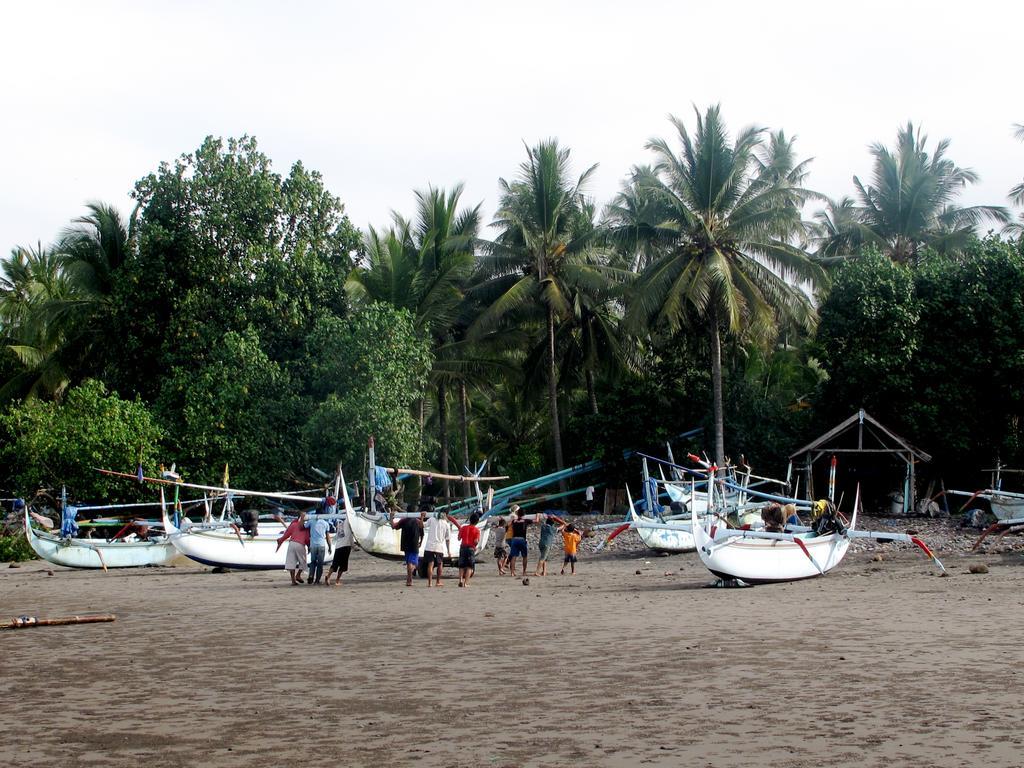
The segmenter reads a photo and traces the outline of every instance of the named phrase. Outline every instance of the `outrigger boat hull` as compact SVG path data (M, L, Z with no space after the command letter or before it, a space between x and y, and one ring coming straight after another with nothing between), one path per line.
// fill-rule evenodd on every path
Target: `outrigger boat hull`
M171 535L171 541L178 552L192 560L208 566L244 570L284 570L287 551L287 542L278 548L277 539L283 534L284 528L280 523L260 523L258 536L253 537L242 533L240 538L233 528L227 527L193 530L176 528L165 513L164 518L164 527Z
M87 569L143 567L168 565L179 554L167 536L148 541L118 541L108 542L102 539L63 538L51 533L34 529L26 511L25 520L26 537L33 551L41 558L51 563L67 567Z
M993 513L998 520L1015 520L1020 518L1024 518L1024 494L1021 495L1015 494L994 493L989 499L989 503Z

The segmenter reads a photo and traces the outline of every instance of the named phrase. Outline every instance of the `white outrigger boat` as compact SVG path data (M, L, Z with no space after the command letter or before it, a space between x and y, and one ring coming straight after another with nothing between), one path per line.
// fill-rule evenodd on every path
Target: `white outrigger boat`
M26 537L33 551L41 558L51 563L67 567L97 569L139 567L167 565L179 555L168 535L154 536L146 540L134 539L108 541L104 539L94 539L64 536L36 528L32 525L27 506L25 512L25 527Z
M234 518L225 514L230 511L230 496L249 496L297 502L313 506L320 500L306 495L242 490L183 482L179 479L155 478L144 477L143 480L163 486L180 487L225 494L226 509L219 519L208 519L198 523L183 517L176 525L169 512L167 503L162 503L163 524L173 548L185 557L205 565L227 569L254 570L267 570L284 569L287 546L278 546L277 539L283 534L285 527L279 522L259 522L256 536L251 536L240 530ZM101 470L104 474L135 479L137 475ZM324 516L333 519L344 519L344 513ZM339 473L337 484L344 488L343 479Z
M643 515L638 514L630 498L629 517L633 527L646 547L658 552L681 553L696 551L697 546L690 517L690 513L696 513L701 520L707 515L709 506L709 493L705 490L698 490L697 483L681 479L683 472L699 473L674 463L670 445L668 447L669 461L641 453L644 479L644 490L647 514ZM752 523L760 517L758 511L751 511L747 503L746 490L752 476L749 472L736 478L744 484L740 490L733 490L725 503L738 509L741 523ZM658 502L659 488L663 488L673 506L683 510L686 516L651 514L655 510L663 509ZM660 480L651 477L648 468L648 459L655 461L661 466L668 466L673 474L673 480L665 479L663 472ZM706 470L711 466L708 462L690 453L689 458L698 463ZM757 477L760 481L781 483L781 481ZM702 481L706 487L707 479ZM614 538L614 533L608 541Z
M376 557L393 560L400 560L405 558L400 546L401 532L391 525L391 516L384 511L375 509L372 503L358 509L353 509L347 491L344 495L345 509L355 541L362 550ZM369 444L369 470L367 488L382 491L391 486L382 484L387 472L378 473L375 463L375 448L372 437ZM458 528L448 522L452 556L444 559L453 563L457 561L459 549ZM486 549L490 534L490 527L482 520L476 525L481 531L480 541L475 551L478 555ZM479 485L479 473L475 476L448 476L431 473L433 477L463 480L471 478L476 486L478 502L483 507L483 497ZM425 538L420 544L419 555L423 555L425 551ZM412 470L401 470L408 473Z
M797 525L784 532L772 532L742 528L729 528L723 520L708 516L702 524L692 512L693 530L700 558L709 571L723 580L754 584L795 581L826 574L841 563L853 538L869 538L884 542L899 541L917 546L945 573L942 563L919 538L907 534L856 530L859 487L854 513L848 527L842 524L837 513L834 518L817 527L817 531Z
M279 523L259 523L257 536L251 536L237 531L232 527L224 524L206 525L199 523L176 527L165 510L164 515L164 526L170 534L173 547L185 557L208 566L230 569L264 570L283 569L285 564L286 547L279 547L276 540L284 533L284 527Z

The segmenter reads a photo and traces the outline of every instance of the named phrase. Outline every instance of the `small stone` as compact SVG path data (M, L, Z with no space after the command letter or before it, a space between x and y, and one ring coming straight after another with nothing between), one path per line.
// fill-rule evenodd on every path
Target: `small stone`
M919 531L915 529L909 529L906 531L907 535L914 536L918 535Z
M877 554L871 559L875 562L882 562L884 559L882 555L881 554Z
M8 565L8 568L19 568L21 567L19 563L15 563L13 562Z
M642 573L642 571L638 569L638 570L635 571L636 576L637 575L641 575Z
M974 564L969 567L969 572L973 574L985 574L989 573L989 569L987 565L983 564Z
M530 581L529 577L526 577L522 579L522 583L525 587L530 585Z
M491 618L495 617L494 616L494 614L490 612L485 612L484 617Z
M53 576L54 574L54 572L52 570L48 569L47 568L46 573L49 576Z

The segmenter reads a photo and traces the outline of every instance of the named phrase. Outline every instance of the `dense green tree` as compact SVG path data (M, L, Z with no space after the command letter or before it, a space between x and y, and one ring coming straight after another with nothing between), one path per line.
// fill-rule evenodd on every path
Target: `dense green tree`
M876 250L870 249L859 259L841 264L828 296L821 306L815 346L816 353L829 377L823 392L822 400L828 422L844 418L862 407L884 422L906 423L901 418L912 390L913 376L910 364L920 343L918 328L920 308L914 289L913 275L905 265L893 261Z
M651 173L634 178L634 183L654 194L662 210L655 234L660 241L668 240L659 257L644 270L636 284L629 308L635 319L651 326L666 325L672 330L699 322L709 337L716 463L725 461L721 339L723 333L771 335L779 316L791 316L809 328L814 322L814 311L806 295L792 281L823 282L823 273L793 241L801 231L799 208L808 193L799 186L801 164L788 163L789 171L779 173L775 163L759 161L758 150L764 150L763 129L745 128L732 143L717 105L698 115L693 137L680 120L672 118L682 148L678 156L664 139L653 139L647 144L659 160ZM617 227L629 226L629 221L617 221Z
M15 247L7 259L0 262L0 334L6 351L16 362L7 357L10 374L0 385L0 401L26 397L52 398L61 396L71 382L75 346L72 341L78 333L69 315L54 309L76 303L81 293L63 268L63 258L57 250L39 245L35 248Z
M320 175L296 163L285 178L276 173L251 137L223 140L210 137L197 149L138 181L134 194L138 203L137 248L114 280L114 313L107 331L117 341L107 361L109 378L122 392L138 392L155 401L164 376L171 368L193 366L205 358L225 333L253 327L268 358L282 364L294 363L303 340L321 316L344 314L345 306L341 285L351 265L351 255L360 248L360 238L345 216L340 201L325 190Z
M174 459L191 477L214 481L222 476L225 462L230 465L232 476L238 484L247 487L283 487L306 456L305 446L300 439L307 404L282 366L267 356L254 329L250 327L242 332L230 331L216 341L206 357L194 366L175 366L166 373L155 410L163 415Z
M138 495L124 481L104 476L95 471L96 466L132 472L140 461L146 472L153 472L162 458L161 430L146 407L142 403L122 400L97 380L89 380L68 390L62 402L33 399L12 407L0 416L0 460L9 474L11 485L25 496L43 485L57 490L65 484L73 498L93 501L117 498L133 498Z
M961 474L966 467L989 467L997 460L1014 465L1024 461L1024 299L1024 257L1017 248L992 236L972 242L955 258L933 254L926 256L915 275L915 293L920 305L919 342L912 366L915 381L907 416L920 440L935 454L940 471ZM872 343L870 336L862 335L864 345Z
M313 461L322 466L332 466L340 459L350 479L360 474L368 436L375 436L378 459L391 466L412 464L420 460L417 425L411 407L424 393L431 364L430 343L417 328L409 312L378 302L366 305L346 320L323 318L308 339L306 347L314 383L312 412L304 430Z

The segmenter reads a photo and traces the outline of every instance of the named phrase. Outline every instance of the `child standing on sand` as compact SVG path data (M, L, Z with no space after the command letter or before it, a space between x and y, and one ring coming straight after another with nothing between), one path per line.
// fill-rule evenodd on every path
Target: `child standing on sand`
M508 530L504 518L499 517L496 522L495 529L496 544L493 554L497 564L499 574L504 576L505 570L505 563L507 558L508 552L506 544L506 534Z
M538 550L539 558L534 576L542 576L546 575L546 569L549 551L557 529L555 525L555 520L551 515L547 515L541 525Z
M575 568L577 561L577 556L578 546L582 538L581 534L577 532L574 525L570 523L562 526L561 529L563 538L564 556L563 564L560 574L564 576L566 564L570 565L571 571L571 575L575 575Z

